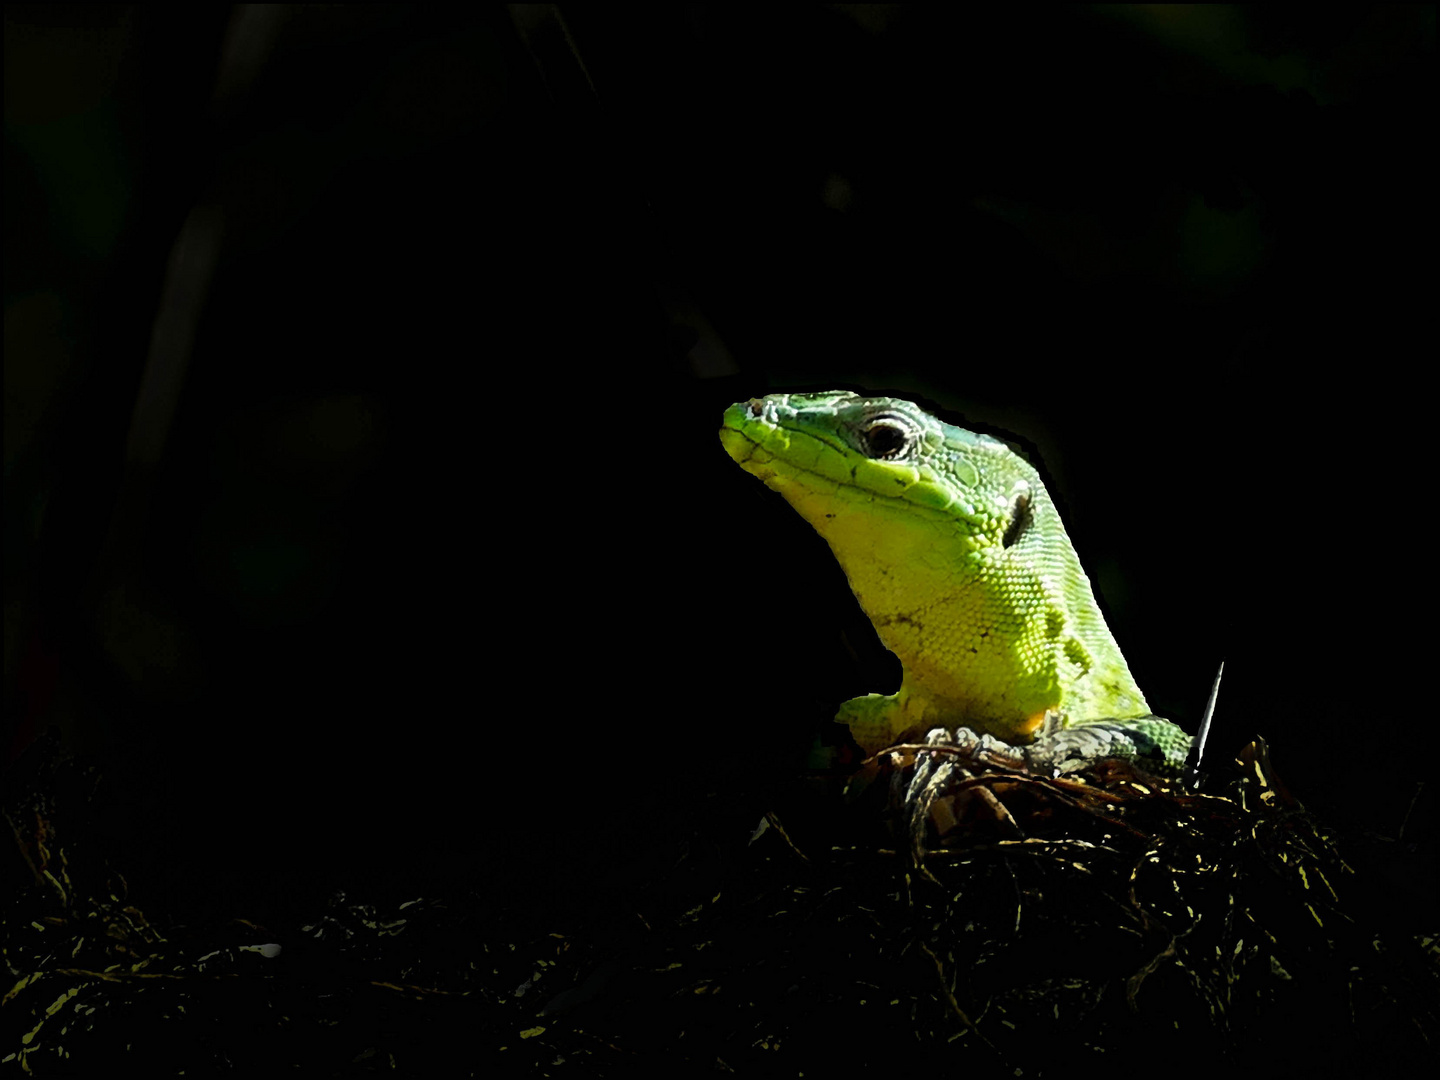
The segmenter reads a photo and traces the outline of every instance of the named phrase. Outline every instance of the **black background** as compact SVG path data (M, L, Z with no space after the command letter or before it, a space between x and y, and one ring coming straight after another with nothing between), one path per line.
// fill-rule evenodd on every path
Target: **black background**
M1430 384L1434 347L1433 7L719 6L565 10L484 7L102 8L9 5L5 32L5 706L12 758L47 723L106 763L104 830L154 903L208 906L258 919L344 883L403 896L461 876L501 896L584 904L546 889L558 852L645 863L665 829L684 830L716 788L756 790L752 816L712 824L742 837L838 701L899 679L818 536L722 452L715 434L727 403L774 390L847 387L918 395L956 420L1016 437L1038 456L1135 674L1156 711L1193 727L1220 659L1227 663L1212 746L1227 756L1259 732L1297 795L1318 811L1395 835L1433 758L1425 741L1433 695ZM155 376L179 397L174 415L135 409L173 249L187 219L221 224L183 375ZM153 469L126 460L135 416L164 450Z

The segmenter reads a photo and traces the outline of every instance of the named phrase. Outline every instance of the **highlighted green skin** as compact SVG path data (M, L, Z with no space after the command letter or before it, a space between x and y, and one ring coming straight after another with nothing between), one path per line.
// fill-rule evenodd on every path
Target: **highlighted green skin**
M869 753L925 728L961 725L1017 744L1032 740L1049 710L1059 712L1061 729L1112 719L1135 723L1151 752L1173 768L1182 763L1190 738L1171 723L1154 718L1108 628L1062 523L1035 469L1002 442L943 423L908 401L833 393L775 395L733 405L726 411L720 438L730 456L780 494L827 540L882 641L902 662L904 675L899 693L856 698L842 705L837 719L849 724L858 743Z

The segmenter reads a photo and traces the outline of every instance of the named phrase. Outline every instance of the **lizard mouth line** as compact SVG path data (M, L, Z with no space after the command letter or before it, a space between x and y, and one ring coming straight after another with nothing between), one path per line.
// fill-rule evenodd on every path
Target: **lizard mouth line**
M905 504L917 511L933 513L943 518L949 512L923 506L906 499L903 494L891 494L852 482L847 482L796 464L790 459L775 455L775 459L784 461L791 471L813 477L838 486L864 492L869 495ZM810 433L781 428L777 425L772 425L772 430L787 430L792 434L814 439L823 445L844 455L856 453L842 444L833 443L819 436ZM759 442L741 430L725 425L721 429L732 432L749 443L751 450L744 460L751 461L755 451L763 448ZM853 479L856 470L852 467L850 472Z

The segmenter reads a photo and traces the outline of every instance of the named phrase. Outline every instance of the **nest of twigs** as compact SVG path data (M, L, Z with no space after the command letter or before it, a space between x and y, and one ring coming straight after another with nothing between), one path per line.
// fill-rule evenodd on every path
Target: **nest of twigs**
M554 844L554 880L577 899L569 915L545 922L507 901L507 867L494 867L492 884L387 906L365 903L364 889L269 928L243 918L157 917L85 838L86 797L95 770L58 756L6 804L16 843L7 864L13 886L0 931L9 972L0 1059L38 1075L93 1074L123 1057L153 1075L302 1070L307 1076L379 1071L415 1075L535 1074L580 1065L586 1075L629 1075L635 1066L797 1075L837 1064L895 1072L1072 1073L1077 1064L1287 1071L1322 1057L1333 1071L1413 1070L1433 1055L1437 991L1434 942L1376 917L1375 887L1353 872L1331 836L1278 782L1262 742L1247 748L1238 769L1203 795L1114 761L1063 778L1030 775L1016 762L970 756L938 740L892 748L851 780L848 800L822 781L787 786L784 803L761 804L737 785L698 802L689 840L638 870L611 867L602 886L572 845ZM754 835L714 822L757 818Z

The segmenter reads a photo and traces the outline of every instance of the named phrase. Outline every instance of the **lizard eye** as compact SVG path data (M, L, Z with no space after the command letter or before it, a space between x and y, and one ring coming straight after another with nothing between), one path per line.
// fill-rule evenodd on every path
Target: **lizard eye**
M864 449L872 459L892 459L902 456L911 443L911 432L888 418L881 418L874 421L861 432Z
M1033 518L1030 495L1026 493L1022 493L1012 500L1011 519L1002 538L1002 546L1007 549L1014 545L1027 530Z

